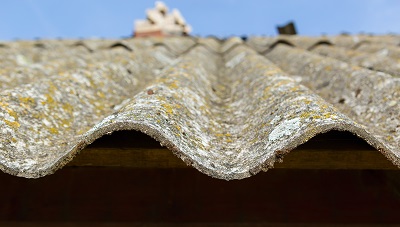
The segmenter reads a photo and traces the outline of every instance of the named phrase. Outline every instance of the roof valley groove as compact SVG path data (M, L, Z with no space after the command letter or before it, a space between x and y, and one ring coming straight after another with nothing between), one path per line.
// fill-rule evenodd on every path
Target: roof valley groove
M337 39L296 37L254 38L244 43L238 38L231 38L225 41L208 38L172 37L168 38L139 38L127 40L42 41L43 45L26 42L5 43L0 49L0 81L4 81L0 97L0 168L10 174L32 178L48 175L65 165L82 149L100 137L118 130L138 130L153 137L188 164L213 177L228 180L245 178L272 167L276 161L281 161L283 155L316 135L333 129L351 131L382 152L395 164L399 165L399 142L399 79L387 74L373 71L315 54L321 44L342 42L341 46L355 47L354 39ZM397 38L385 37L385 46L396 43ZM284 42L304 49L275 44L284 38Z

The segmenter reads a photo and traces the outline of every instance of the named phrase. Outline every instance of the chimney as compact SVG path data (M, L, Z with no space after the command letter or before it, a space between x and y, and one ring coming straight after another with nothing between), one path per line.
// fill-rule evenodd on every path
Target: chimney
M294 22L290 21L292 22L290 22L285 25L281 26L277 26L278 33L281 35L296 35L297 33L295 27Z
M191 26L187 24L184 18L181 14L179 10L175 9L172 10L170 14L168 11L168 7L161 1L157 1L155 4L155 8L146 10L146 20L135 20L134 28L135 27L134 33L134 37L160 36L184 36L188 35L191 31Z

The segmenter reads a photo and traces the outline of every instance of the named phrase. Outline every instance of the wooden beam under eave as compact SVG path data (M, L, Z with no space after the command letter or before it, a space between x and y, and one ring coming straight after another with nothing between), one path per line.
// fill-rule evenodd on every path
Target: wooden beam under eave
M382 169L386 170L393 169L398 169L378 151L373 149L350 149L346 150L324 149L312 149L299 147L284 156L282 163L275 163L275 168L290 169ZM141 168L191 168L169 150L165 148L112 148L90 147L81 151L67 166L87 166L118 167Z
M309 150L295 149L285 156L282 163L275 163L275 168L296 169L382 169L380 170L399 169L394 164L389 161L386 157L376 150L315 150L311 149Z
M189 168L182 160L177 157L169 150L165 148L99 148L87 148L81 151L81 153L74 158L67 166L93 166L116 167L147 168Z

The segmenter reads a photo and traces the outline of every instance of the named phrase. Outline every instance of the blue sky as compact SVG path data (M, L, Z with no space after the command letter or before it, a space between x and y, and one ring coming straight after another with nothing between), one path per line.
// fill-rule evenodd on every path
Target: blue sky
M178 8L194 30L192 34L201 36L214 35L221 37L236 35L276 35L276 25L281 25L293 19L296 23L298 33L302 35L334 35L343 32L354 34L362 32L378 34L384 34L390 32L400 34L400 0L279 0L273 1L259 0L167 0L165 2L169 8ZM117 38L129 36L132 32L134 19L145 18L145 9L153 7L155 1L141 0L38 0L3 0L0 10L0 40L47 38L88 38L92 37Z

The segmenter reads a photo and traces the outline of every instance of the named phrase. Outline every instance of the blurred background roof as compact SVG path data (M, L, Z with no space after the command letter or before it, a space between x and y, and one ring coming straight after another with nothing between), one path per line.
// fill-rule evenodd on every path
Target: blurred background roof
M367 33L379 34L400 33L400 28L397 23L400 19L400 1L394 0L327 0L323 1L315 0L300 1L294 0L265 1L259 0L246 1L232 0L195 0L191 1L175 0L168 0L164 2L171 8L178 8L193 27L192 34L201 36L214 35L220 37L226 37L234 35L277 35L276 26L294 20L296 24L299 35L333 35L345 32L350 34ZM44 0L38 1L26 0L18 1L3 1L0 10L0 40L47 38L88 38L92 37L113 38L127 37L132 34L134 19L145 18L145 9L153 7L154 1L139 0L135 1L119 0L107 0L103 1L89 0L82 1L76 0L60 1Z

